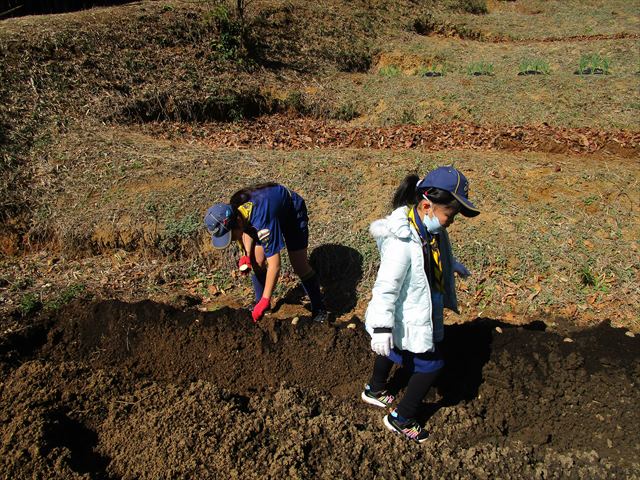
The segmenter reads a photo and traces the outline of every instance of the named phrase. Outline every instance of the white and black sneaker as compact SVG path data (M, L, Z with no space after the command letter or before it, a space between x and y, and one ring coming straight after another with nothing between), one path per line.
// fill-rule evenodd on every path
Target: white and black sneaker
M417 443L424 443L428 438L428 434L415 419L405 419L398 415L395 410L383 417L383 423L387 429Z
M372 391L369 384L367 384L361 394L361 398L364 402L378 407L385 408L389 407L396 398L385 390L376 392Z

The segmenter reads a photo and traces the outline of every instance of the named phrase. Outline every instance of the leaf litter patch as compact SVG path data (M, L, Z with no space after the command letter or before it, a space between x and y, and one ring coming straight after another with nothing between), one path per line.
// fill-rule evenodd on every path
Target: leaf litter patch
M48 333L45 344L28 351L14 339L3 345L0 367L5 379L1 392L2 469L13 478L51 477L90 478L213 477L237 473L249 478L332 475L377 475L391 478L469 475L517 478L572 476L594 478L626 478L640 474L636 453L640 440L636 411L640 396L637 380L640 373L640 341L604 324L584 331L549 332L541 321L518 328L487 319L445 327L446 370L425 403L421 416L431 436L426 445L417 446L387 433L381 423L382 412L359 403L358 394L369 375L373 359L364 329L312 324L304 318L297 324L269 319L255 327L247 311L226 309L213 313L177 309L149 301L134 303L103 301L86 305L76 303L51 316L31 319L30 328L45 328ZM395 372L392 389L401 390L407 379L401 368ZM83 445L64 437L65 432L86 440Z
M604 151L623 156L636 157L640 152L640 132L624 130L600 130L586 127L576 128L555 127L547 124L510 126L482 125L463 122L453 122L444 124L434 123L415 125L405 124L386 127L364 127L309 118L293 118L281 115L271 115L244 122L187 124L172 122L154 122L140 126L143 132L161 138L181 138L203 143L213 148L260 148L290 150L326 148L408 149L421 148L432 150L445 150L455 148L464 148L489 150L531 151L553 153L593 153Z

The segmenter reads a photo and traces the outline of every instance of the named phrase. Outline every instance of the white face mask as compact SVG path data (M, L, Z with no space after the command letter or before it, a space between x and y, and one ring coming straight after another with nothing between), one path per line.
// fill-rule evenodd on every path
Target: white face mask
M435 214L431 218L426 212L422 220L425 227L429 233L433 234L437 234L441 232L443 228L439 220ZM433 210L433 205L431 202L431 206Z

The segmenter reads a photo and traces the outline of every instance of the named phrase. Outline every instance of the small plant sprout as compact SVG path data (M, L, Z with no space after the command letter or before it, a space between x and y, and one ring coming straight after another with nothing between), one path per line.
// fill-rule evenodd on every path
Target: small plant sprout
M346 121L350 121L359 116L359 113L357 107L354 103L349 101L339 106L339 108L333 113L332 117L338 120Z
M390 65L380 68L379 73L381 76L390 77L395 77L400 75L401 71L399 67L395 65Z
M487 62L483 61L478 61L480 62L475 62L471 64L467 67L467 73L472 76L494 76L494 67L492 63Z
M21 299L20 303L19 308L23 316L26 316L33 313L41 308L42 304L39 296L33 293L25 293Z
M578 70L573 73L583 75L609 75L610 60L605 57L603 57L598 54L585 54L580 57Z
M528 58L522 60L519 65L519 71L518 75L546 75L550 74L550 69L549 65L547 61L543 59Z
M416 112L415 110L410 108L411 109L404 109L402 112L400 119L400 123L403 124L418 124Z
M416 75L420 77L437 77L444 76L445 70L444 65L439 63L435 63L437 64L432 64L427 67L421 67L417 70Z

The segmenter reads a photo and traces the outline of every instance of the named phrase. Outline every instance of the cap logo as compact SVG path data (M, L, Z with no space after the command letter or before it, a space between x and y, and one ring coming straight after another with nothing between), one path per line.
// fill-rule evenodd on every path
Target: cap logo
M230 218L228 212L224 212L225 218L221 219L217 218L212 212L207 215L207 221L205 222L208 230L214 237L220 235L223 228L227 229L230 222Z

